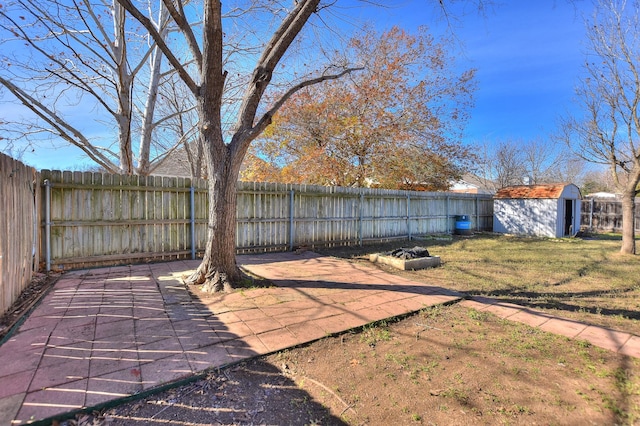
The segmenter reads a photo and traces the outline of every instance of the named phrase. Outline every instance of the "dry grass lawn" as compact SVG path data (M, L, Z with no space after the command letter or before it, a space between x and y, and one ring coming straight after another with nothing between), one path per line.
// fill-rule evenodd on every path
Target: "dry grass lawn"
M545 310L557 315L640 335L640 257L619 254L620 242L618 238L607 236L591 239L569 238L565 239L525 238L481 234L473 237L460 237L442 236L382 245L336 249L324 253L367 263L368 253L378 251L383 252L402 245L407 246L419 245L428 248L430 254L440 256L444 264L441 268L402 272L385 267L388 271L404 275L416 280L433 283L471 295L482 295L533 308Z

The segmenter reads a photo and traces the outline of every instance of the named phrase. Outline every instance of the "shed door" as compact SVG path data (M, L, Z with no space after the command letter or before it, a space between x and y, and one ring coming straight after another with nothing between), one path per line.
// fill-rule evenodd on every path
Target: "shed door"
M564 219L564 236L572 235L575 231L573 228L573 220L574 204L574 200L567 199L565 200Z

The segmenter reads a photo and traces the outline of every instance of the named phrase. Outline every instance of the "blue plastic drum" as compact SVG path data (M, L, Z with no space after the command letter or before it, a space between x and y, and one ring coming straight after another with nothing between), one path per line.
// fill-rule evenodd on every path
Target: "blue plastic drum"
M471 235L472 233L470 217L467 215L460 215L456 216L455 225L455 234L460 235Z

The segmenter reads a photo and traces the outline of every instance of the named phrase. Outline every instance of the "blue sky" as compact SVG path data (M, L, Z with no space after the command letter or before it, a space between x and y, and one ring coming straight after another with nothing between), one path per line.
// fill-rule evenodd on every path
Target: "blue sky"
M574 89L580 75L586 47L584 25L584 17L590 13L591 5L589 1L548 0L528 1L515 0L498 2L481 15L467 3L460 4L451 14L460 18L451 25L461 47L461 54L458 58L458 66L462 68L476 68L478 87L475 97L476 103L467 131L467 142L478 143L509 139L524 140L541 138L546 139L556 129L558 118L573 108ZM433 6L429 6L425 0L411 0L394 9L387 10L388 21L410 28L420 25L426 25L439 32L446 28L442 25L435 25L429 21L433 15Z
M487 143L506 140L546 139L555 129L558 118L572 108L573 91L581 72L585 49L583 16L589 13L591 3L587 1L543 0L532 2L521 0L498 2L482 14L465 2L453 3L450 24L460 46L458 65L461 69L476 68L478 87L475 97L476 105L471 115L466 134L466 143ZM437 0L395 0L391 8L360 7L343 9L340 14L363 21L373 21L380 30L396 25L412 30L421 25L428 25L435 33L447 31L447 24L437 17ZM52 149L45 147L37 153L25 153L21 160L39 169L72 169L87 161L78 149Z

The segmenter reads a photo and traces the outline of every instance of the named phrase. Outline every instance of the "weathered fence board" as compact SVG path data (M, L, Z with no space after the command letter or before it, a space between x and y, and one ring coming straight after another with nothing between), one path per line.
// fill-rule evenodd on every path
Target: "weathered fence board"
M12 158L0 153L0 314L6 311L29 283L33 274L37 269L38 249L36 241L38 237L38 207L36 203L39 190L37 183L37 175L35 169L31 168Z
M275 250L285 250L289 247L290 219L290 195L291 189L285 184L274 184L238 182L238 197L236 239L236 245L240 251Z
M283 248L302 245L315 246L331 246L410 237L422 234L449 232L453 230L456 215L467 214L472 218L473 228L479 230L490 230L492 225L493 204L490 196L449 193L433 193L354 188L345 188L299 185L259 184L239 182L238 229L238 248L244 251L260 248ZM255 205L263 206L263 210L253 210L253 217L247 212ZM279 206L271 211L264 210L264 206ZM251 224L251 229L241 224Z
M41 197L45 209L46 190L50 190L50 229L51 239L48 262L43 258L40 263L52 263L52 269L67 269L71 267L90 266L116 262L170 259L189 256L191 252L191 224L190 189L193 184L201 205L206 205L206 182L182 178L173 178L109 175L111 174L66 172L43 170L39 176L45 187ZM207 215L206 208L197 210L196 241L206 242L206 223ZM47 254L46 246L42 245L43 256ZM42 238L43 245L47 238Z
M181 178L124 176L95 173L76 173L43 170L40 178L51 195L50 220L51 238L50 261L42 260L54 269L65 269L105 264L190 257L194 249L198 254L204 250L207 237L208 197L205 181ZM493 202L491 196L448 193L431 193L372 189L238 182L238 200L236 238L238 253L285 250L300 246L334 246L410 237L422 234L452 232L456 214L470 215L475 230L491 230ZM195 243L191 241L191 221L195 224ZM191 206L191 185L194 185L194 211Z
M581 226L596 232L622 232L622 203L620 199L604 198L591 198L583 200L581 210ZM636 206L635 210L634 227L636 232L640 232L640 201L636 200L635 204Z

